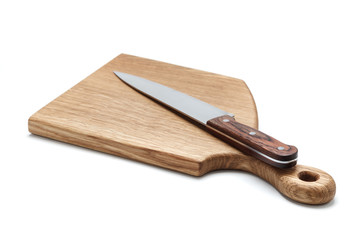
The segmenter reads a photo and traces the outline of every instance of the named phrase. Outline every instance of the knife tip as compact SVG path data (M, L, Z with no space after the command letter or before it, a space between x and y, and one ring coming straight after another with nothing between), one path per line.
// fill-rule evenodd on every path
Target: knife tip
M117 71L113 71L113 73L119 77L128 75L130 75L122 72Z
M123 79L121 78L123 74L122 72L114 71L113 72L118 78Z

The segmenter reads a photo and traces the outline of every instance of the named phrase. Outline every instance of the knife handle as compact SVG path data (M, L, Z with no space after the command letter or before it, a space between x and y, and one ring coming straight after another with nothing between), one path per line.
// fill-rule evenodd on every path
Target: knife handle
M298 151L295 146L287 145L260 131L238 122L232 117L228 115L217 117L208 121L206 125L210 132L214 135L238 149L247 154L255 157L273 166L280 168L287 168L296 165Z

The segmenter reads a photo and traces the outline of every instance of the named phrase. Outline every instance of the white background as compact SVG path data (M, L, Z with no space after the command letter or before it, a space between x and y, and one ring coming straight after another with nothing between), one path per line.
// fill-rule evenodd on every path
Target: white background
M233 239L319 239L332 238L359 239L359 149L360 13L360 1L104 1L1 1L0 6L0 112L0 239ZM32 114L120 53L126 53L243 79L248 85L257 103L260 129L287 143L296 145L299 149L299 164L309 165L325 170L333 176L337 184L337 194L333 202L321 206L310 206L296 203L285 198L269 184L252 175L237 171L225 171L213 173L197 178L31 135L27 129L27 120Z

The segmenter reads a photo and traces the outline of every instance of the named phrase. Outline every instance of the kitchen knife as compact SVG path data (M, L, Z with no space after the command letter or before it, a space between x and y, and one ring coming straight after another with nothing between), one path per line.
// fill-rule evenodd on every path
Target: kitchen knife
M277 140L262 132L248 126L240 123L235 120L234 115L188 95L152 81L133 75L126 73L114 71L117 77L130 86L141 93L162 104L191 119L205 126L206 130L218 138L226 142L244 153L255 157L273 166L280 168L288 168L296 165L298 149L295 146L287 145Z

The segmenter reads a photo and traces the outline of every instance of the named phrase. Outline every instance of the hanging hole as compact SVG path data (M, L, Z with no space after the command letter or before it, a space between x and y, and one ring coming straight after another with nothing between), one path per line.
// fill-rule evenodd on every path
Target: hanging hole
M320 175L314 172L308 171L301 171L303 172L299 172L298 176L302 181L311 182L317 181L320 177Z

